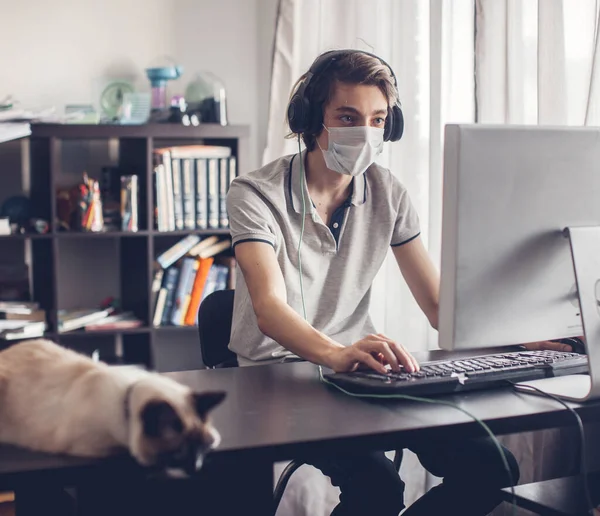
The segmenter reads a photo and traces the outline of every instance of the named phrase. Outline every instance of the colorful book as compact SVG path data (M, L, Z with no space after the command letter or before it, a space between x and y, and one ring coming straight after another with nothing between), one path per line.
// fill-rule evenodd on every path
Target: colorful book
M191 297L187 312L184 320L184 324L190 326L195 324L205 284L210 270L215 260L211 257L207 258L200 258L198 261L199 264L191 293Z
M213 235L203 239L191 249L188 253L188 255L193 256L199 256L200 252L214 245L219 242L219 236Z
M165 282L164 286L166 291L165 294L165 300L162 311L160 325L168 325L170 322L170 317L175 300L175 295L180 273L180 266L172 266L167 269L165 277Z
M158 256L157 263L164 269L166 269L191 250L201 239L201 237L197 235L188 235L182 239L176 244Z
M203 249L196 255L200 258L207 258L218 254L230 248L231 246L231 239L226 239L218 242L210 246Z
M189 303L189 299L185 299L191 292L198 265L196 258L187 257L182 260L181 269L171 311L170 320L171 324L176 325L182 325L187 311L187 306Z

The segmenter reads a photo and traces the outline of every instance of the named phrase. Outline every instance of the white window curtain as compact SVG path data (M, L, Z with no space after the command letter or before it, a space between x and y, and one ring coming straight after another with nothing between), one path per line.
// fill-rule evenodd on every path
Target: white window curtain
M425 243L435 263L439 264L441 235L443 125L453 122L578 125L600 125L600 58L598 0L280 0L274 51L267 144L263 156L264 164L284 154L297 152L297 143L286 139L285 112L292 85L321 51L343 47L362 49L378 54L392 66L397 75L406 123L406 133L401 142L387 145L387 150L381 161L406 185L420 215ZM372 315L379 329L413 350L436 347L437 340L409 293L391 257L385 264L374 285ZM563 429L516 436L505 436L502 440L515 454L521 465L521 483L576 473L575 437ZM300 496L290 488L279 514L326 516L335 503L335 494L323 484L315 488L320 478L305 472L310 483L291 481L305 487ZM422 472L412 456L402 466L402 475L407 484L406 503L410 503L437 480ZM510 508L504 506L494 510L493 515L510 514Z
M476 105L478 122L535 125L600 125L600 95L598 75L600 71L598 45L598 0L476 0ZM531 433L505 436L501 440L516 456L521 468L521 482L531 482L577 473L577 434L571 429L562 428ZM495 510L494 515L508 515L510 509L506 507ZM594 436L597 430L590 427L586 433Z
M477 0L477 26L476 51L477 101L478 121L485 123L560 125L598 125L600 121L600 86L598 75L600 71L598 45L598 0Z
M286 110L292 85L320 53L327 50L343 48L361 49L377 54L391 65L397 76L405 120L405 134L400 142L386 145L386 149L379 162L390 169L406 186L420 216L423 239L435 263L439 264L441 220L443 125L448 122L468 122L474 120L473 36L474 5L472 0L439 1L401 0L281 0L277 24L273 63L267 143L263 156L263 164L284 155L298 151L297 141L283 139L288 130L285 122ZM437 346L437 333L431 329L404 282L391 253L374 284L371 313L377 329L413 350L421 350Z

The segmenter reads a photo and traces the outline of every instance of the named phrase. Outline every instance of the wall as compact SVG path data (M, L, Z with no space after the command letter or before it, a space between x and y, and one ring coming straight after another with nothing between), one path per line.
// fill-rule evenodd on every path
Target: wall
M183 77L169 85L169 94L182 93L197 71L208 69L221 78L227 89L229 123L251 125L250 160L243 168L249 170L260 166L266 135L272 46L278 0L53 0L30 0L22 3L0 0L4 21L0 36L0 99L9 93L28 106L55 106L61 113L66 103L96 103L108 77L130 79L140 89L150 89L143 69L164 55L172 56L185 68ZM191 333L191 338L179 339L169 338L155 349L158 368L166 370L198 367L200 363L197 341ZM21 191L20 171L23 153L27 154L27 146L12 142L0 145L0 201ZM5 244L0 251L0 258L21 261L23 245L10 250Z
M19 3L1 0L2 10L11 17L2 17L4 22L0 34L0 48L4 49L0 56L0 93L11 93L27 104L62 106L65 102L92 102L98 80L104 75L128 75L144 82L143 68L156 56L173 50L173 28L170 2L163 0L112 0L98 1L57 0L50 2L35 0Z
M265 139L271 54L277 0L55 0L51 2L39 0L17 3L10 0L0 0L2 11L11 15L4 17L0 39L0 99L10 93L29 106L55 105L61 111L65 103L96 102L107 76L131 78L142 89L149 89L143 69L165 54L171 56L184 65L184 77L170 84L170 93L181 93L197 71L208 68L223 80L227 88L229 117L232 124L249 124L252 129L250 161L248 168L259 166Z

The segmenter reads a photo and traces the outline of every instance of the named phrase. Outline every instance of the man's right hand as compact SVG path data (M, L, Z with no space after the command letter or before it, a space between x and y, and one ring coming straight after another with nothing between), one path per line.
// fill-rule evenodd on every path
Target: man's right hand
M401 365L409 372L419 371L419 365L415 358L401 345L381 334L373 334L367 336L350 346L337 348L328 353L327 365L336 372L350 372L356 370L361 364L367 366L376 371L385 374L387 370L384 364L389 364L393 371L399 371Z

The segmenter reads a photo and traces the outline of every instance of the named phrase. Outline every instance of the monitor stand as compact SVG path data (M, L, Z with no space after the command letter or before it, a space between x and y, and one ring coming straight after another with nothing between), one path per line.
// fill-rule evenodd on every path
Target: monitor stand
M565 228L565 234L569 239L574 269L587 356L589 363L589 375L580 374L549 378L525 382L520 382L524 385L531 385L547 393L568 401L587 401L600 398L600 226L570 227ZM532 389L520 389L516 387L519 391L536 394Z

